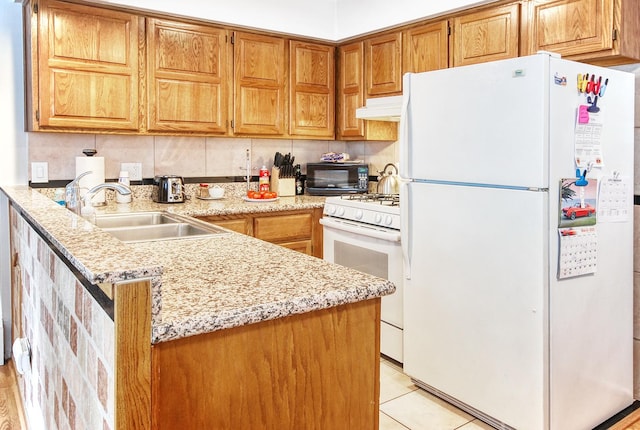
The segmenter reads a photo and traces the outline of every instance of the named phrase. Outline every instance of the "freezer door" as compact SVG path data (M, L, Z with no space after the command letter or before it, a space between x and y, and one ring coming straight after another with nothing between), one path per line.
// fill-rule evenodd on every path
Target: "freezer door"
M547 428L547 404L544 400L547 350L545 346L547 263L545 251L547 239L546 228L547 193L539 192L418 183L408 184L410 242L408 252L412 279L405 281L405 338L404 371L411 376L519 430L538 430Z
M548 99L548 55L537 55L515 59L415 74L407 74L404 78L404 114L400 125L401 177L409 178L547 188L547 132L548 112L545 107Z

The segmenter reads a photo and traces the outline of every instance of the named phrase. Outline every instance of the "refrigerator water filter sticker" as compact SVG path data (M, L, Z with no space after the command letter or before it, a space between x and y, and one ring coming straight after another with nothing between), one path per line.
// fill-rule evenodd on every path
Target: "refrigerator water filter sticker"
M560 247L558 267L558 279L563 279L583 275L596 273L597 264L597 231L595 225L590 227L566 228L558 228Z

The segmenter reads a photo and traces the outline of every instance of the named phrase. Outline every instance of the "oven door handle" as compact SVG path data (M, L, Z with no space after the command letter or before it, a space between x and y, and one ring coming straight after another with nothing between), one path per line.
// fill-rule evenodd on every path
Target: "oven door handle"
M326 227L351 233L384 240L394 242L400 242L401 236L400 232L392 231L383 231L378 229L355 225L347 223L330 218L324 217L319 220L320 224Z

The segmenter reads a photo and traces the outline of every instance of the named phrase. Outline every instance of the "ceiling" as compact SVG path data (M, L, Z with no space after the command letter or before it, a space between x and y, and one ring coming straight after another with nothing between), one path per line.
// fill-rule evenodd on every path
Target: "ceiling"
M86 0L86 2L119 5L133 8L143 11L154 11L180 17L194 18L210 22L264 30L336 42L383 29L432 17L474 5L490 3L497 0L395 0L391 2L387 0L228 0L181 0L177 2L173 0Z

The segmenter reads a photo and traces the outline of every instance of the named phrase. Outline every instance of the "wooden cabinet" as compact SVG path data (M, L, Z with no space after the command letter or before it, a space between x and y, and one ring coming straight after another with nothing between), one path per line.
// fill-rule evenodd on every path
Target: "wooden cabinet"
M640 57L640 2L633 0L531 0L528 5L530 18L528 38L529 42L529 53L545 50L559 53L565 58L606 66L627 63L636 63Z
M519 53L519 35L520 7L519 3L508 4L508 5L481 10L477 12L462 15L453 18L452 49L452 57L451 66L460 66L517 57Z
M253 213L233 215L209 216L198 217L198 219L241 233L245 234L307 254L322 258L323 254L322 227L319 222L322 215L322 208L263 213Z
M446 20L438 22L432 23L411 28L404 31L403 36L403 73L410 72L417 73L446 68L448 67L449 51L449 22Z
M146 41L147 39L148 131L159 131L203 132L219 134L226 134L227 128L230 72L228 68L231 63L228 52L227 30L206 26L149 18L147 22Z
M289 101L290 111L290 125L289 134L294 136L323 137L333 140L335 133L335 59L335 48L331 46L291 40L289 44L289 59L290 95Z
M337 122L337 138L343 140L397 140L397 124L393 123L377 121L366 121L356 118L355 113L357 108L364 106L365 102L364 75L364 42L360 41L338 47L337 84L336 92L337 96L336 112Z
M402 93L402 32L395 32L367 39L365 42L365 72L366 92L367 98L372 97L394 95L398 95Z
M274 319L155 344L151 352L152 374L151 383L151 421L155 430L196 429L236 430L261 429L295 430L306 429L377 429L379 424L380 298Z
M234 133L241 135L271 135L276 136L285 134L286 90L285 83L286 69L286 47L284 38L267 36L241 32L235 32L233 41L234 47L234 84L235 88L234 125Z
M139 50L138 45L139 31L143 31L141 18L130 13L62 2L42 0L31 6L31 26L27 40L31 45L31 63L28 67L33 77L29 86L31 108L29 126L31 130L64 128L69 129L91 129L136 131L139 127Z

